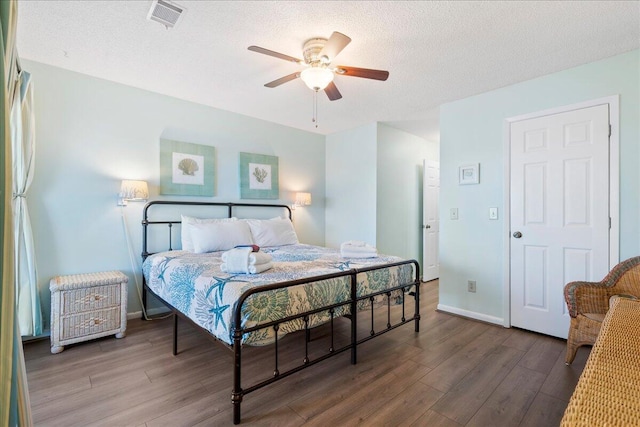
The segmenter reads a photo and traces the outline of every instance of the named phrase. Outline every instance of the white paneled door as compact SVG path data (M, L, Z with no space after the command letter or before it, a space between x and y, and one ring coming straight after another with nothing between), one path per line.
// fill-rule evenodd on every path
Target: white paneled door
M570 321L563 295L564 284L576 280L600 280L607 274L609 265L609 106L606 104L510 123L511 179L510 185L511 215L510 221L511 325L566 339Z
M439 230L439 215L438 211L439 191L440 186L439 181L439 162L424 160L423 163L423 268L422 281L428 281L433 280L439 277L439 257L438 252Z

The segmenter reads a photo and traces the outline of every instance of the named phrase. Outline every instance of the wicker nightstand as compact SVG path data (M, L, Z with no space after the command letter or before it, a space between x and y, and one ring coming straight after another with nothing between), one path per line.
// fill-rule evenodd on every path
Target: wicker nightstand
M121 338L125 336L127 317L127 287L128 277L119 271L62 276L57 276L50 281L51 301L51 352L55 354L64 350L64 345L80 342L115 334L116 338Z

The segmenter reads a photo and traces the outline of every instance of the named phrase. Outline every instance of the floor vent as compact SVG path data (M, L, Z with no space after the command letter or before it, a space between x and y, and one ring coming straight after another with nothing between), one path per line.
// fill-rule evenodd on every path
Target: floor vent
M172 2L165 0L153 0L151 7L147 16L147 20L152 20L163 24L167 29L174 27L185 10L185 8Z

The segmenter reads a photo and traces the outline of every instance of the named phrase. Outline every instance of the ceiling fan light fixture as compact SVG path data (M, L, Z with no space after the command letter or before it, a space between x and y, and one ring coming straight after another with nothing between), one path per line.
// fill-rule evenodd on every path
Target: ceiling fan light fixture
M316 67L311 67L304 70L300 73L300 77L307 86L311 89L315 91L323 90L332 82L334 77L334 73L330 70L326 68Z

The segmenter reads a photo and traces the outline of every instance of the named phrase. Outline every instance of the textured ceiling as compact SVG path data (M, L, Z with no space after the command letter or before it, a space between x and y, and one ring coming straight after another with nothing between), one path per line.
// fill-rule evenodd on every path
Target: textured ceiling
M437 107L444 103L632 50L640 47L640 3L636 1L488 1L484 2L322 1L176 1L188 9L175 29L166 30L160 23L145 20L152 1L18 1L18 46L20 57L316 133L328 134L379 120L431 140L437 139ZM263 84L301 69L298 65L246 50L252 44L300 58L303 42L312 37L329 37L334 30L350 36L353 41L339 54L334 64L390 70L390 78L385 82L337 75L335 82L344 97L331 103L322 92L318 95L319 125L316 129L311 121L313 93L299 79L270 90Z

